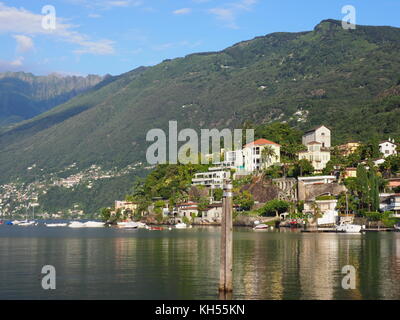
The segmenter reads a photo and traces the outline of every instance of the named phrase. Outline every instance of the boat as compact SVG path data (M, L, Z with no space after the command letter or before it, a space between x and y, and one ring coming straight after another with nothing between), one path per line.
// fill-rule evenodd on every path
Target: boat
M138 228L147 228L147 225L146 224L141 222L137 222Z
M118 222L117 224L118 228L127 229L135 229L139 227L138 223L137 223L133 221L126 221L122 222Z
M12 225L18 225L22 223L23 222L25 221L13 220L15 221L11 221Z
M165 229L162 227L153 226L148 228L150 229L148 230L161 231Z
M45 223L45 226L48 227L65 227L69 224L65 223Z
M187 225L184 223L179 223L175 225L175 228L179 229L183 229L187 228Z
M18 224L16 225L21 226L31 226L36 224L36 222L34 221L23 221Z
M89 221L84 223L84 227L92 228L96 228L103 227L106 225L102 222L93 221Z
M85 227L84 223L76 221L71 222L68 226L68 227L73 228L81 228Z
M336 230L337 232L354 233L360 233L361 231L362 226L361 225L357 225L348 223L343 223L343 221L340 225L336 226Z
M399 222L394 225L394 229L397 231L400 231L400 222Z
M264 230L269 228L269 226L265 224L258 224L252 229L255 230Z

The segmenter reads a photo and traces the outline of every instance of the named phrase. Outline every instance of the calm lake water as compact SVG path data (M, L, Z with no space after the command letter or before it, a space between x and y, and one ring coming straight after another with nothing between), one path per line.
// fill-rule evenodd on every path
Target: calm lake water
M218 299L219 258L220 236L218 227L201 227L184 230L161 231L135 230L119 230L112 228L88 229L0 226L0 299ZM400 299L400 233L370 233L357 235L324 233L303 233L287 230L262 232L244 228L236 228L234 234L234 299ZM44 265L53 265L56 269L56 290L43 290L41 286L41 270ZM342 277L341 270L344 265L352 265L357 269L356 290L344 290L341 285Z

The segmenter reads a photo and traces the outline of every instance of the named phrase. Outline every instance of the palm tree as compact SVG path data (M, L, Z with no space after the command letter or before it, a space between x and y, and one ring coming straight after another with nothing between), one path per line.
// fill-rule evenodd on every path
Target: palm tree
M313 220L312 218L313 223L317 225L318 219L322 217L321 210L318 205L316 201L315 201L311 204L311 208L313 211Z
M265 146L262 151L261 154L261 158L263 163L266 163L266 166L271 163L271 159L274 158L276 158L276 154L274 149L270 146Z

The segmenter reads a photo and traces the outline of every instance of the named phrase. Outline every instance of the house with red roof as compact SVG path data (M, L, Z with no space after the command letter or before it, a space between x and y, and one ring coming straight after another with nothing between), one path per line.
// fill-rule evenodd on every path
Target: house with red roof
M259 139L245 145L242 150L244 162L244 168L246 172L252 172L264 169L269 167L272 165L280 162L280 151L281 145L272 141L265 139Z

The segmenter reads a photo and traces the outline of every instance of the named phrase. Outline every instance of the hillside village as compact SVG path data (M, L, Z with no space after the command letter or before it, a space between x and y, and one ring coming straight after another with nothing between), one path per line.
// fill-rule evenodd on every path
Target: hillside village
M303 133L301 149L295 153L296 159L283 159L282 145L264 138L260 138L244 146L239 150L220 150L224 160L213 164L191 175L190 182L187 186L187 192L181 197L148 197L144 191L127 197L126 201L116 200L114 208L102 209L107 219L115 215L122 219L130 216L141 219L156 218L157 222L180 221L202 224L217 223L221 222L222 206L222 187L228 180L232 180L235 189L234 206L236 217L245 216L257 219L266 216L271 216L285 224L291 222L301 220L314 225L330 225L338 223L340 219L352 220L364 217L363 223L375 223L379 221L390 225L400 214L400 158L396 142L391 137L374 145L352 141L342 145L331 146L331 130L322 124ZM293 166L297 174L288 174Z

